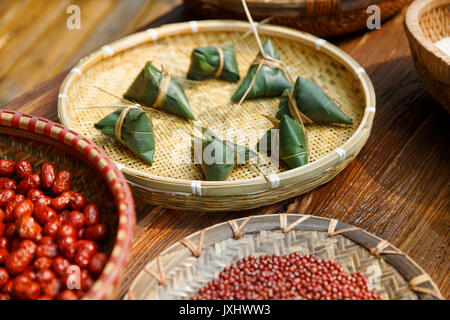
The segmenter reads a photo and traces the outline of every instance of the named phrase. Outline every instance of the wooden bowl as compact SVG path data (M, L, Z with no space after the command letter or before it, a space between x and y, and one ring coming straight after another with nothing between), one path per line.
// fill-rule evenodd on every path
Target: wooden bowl
M450 113L450 57L440 50L434 43L443 38L450 36L450 25L449 21L450 13L450 0L415 0L407 10L404 27L408 38L415 65L420 78L425 87L434 98Z
M258 21L271 18L270 23L291 27L308 32L321 37L326 37L340 35L362 30L367 28L367 20L372 13L368 13L367 9L371 4L375 4L380 8L381 20L385 20L395 14L398 10L412 0L348 0L350 1L333 0L247 0L247 4L254 18ZM241 0L183 0L187 7L193 12L208 18L246 19L242 6Z
M55 164L57 168L70 170L73 174L72 189L82 194L88 202L96 203L99 207L102 221L108 228L108 238L100 250L108 254L109 258L102 273L83 299L113 299L118 288L127 262L127 258L135 228L135 216L134 203L131 192L123 175L103 151L89 140L75 132L49 120L42 118L13 111L0 110L0 147L1 157L16 160L28 160L35 170L39 169L43 162L49 161Z
M147 264L134 280L125 299L190 299L207 283L218 277L219 272L244 257L251 255L256 257L268 254L286 255L295 252L301 254L315 254L318 258L332 261L342 266L349 273L361 272L385 299L402 300L443 299L437 286L423 270L407 255L383 240L365 231L337 221L337 220L298 214L276 214L250 217L224 222L195 233L165 249L157 258Z
M309 144L309 164L292 170L282 165L270 175L264 176L250 165L240 165L235 168L227 181L205 181L200 166L194 164L191 157L191 136L186 132L193 132L193 123L164 112L150 112L155 134L156 149L152 167L140 160L125 147L95 130L94 124L118 107L102 108L106 105L113 106L121 101L103 91L120 96L124 93L148 60L159 66L163 63L173 77L185 78L190 62L190 51L199 46L232 44L235 48L240 74L244 75L259 49L253 36L244 37L249 29L249 24L245 22L219 20L171 24L138 33L117 41L83 59L70 73L61 86L58 104L58 111L61 122L92 140L103 149L124 173L132 187L135 198L142 202L171 208L196 211L228 211L249 209L273 203L307 192L328 181L341 171L354 159L369 137L375 112L375 93L371 82L365 70L347 54L327 41L305 33L284 27L269 25L260 26L259 33L263 41L268 38L272 40L293 76L302 75L316 82L330 96L341 102L342 109L353 119L354 125L346 126L311 124L306 128ZM212 79L199 82L181 82L194 112L203 125L223 136L228 134L239 143L249 145L253 150L260 136L273 125L260 114L275 116L279 101L278 97L244 101L240 106L231 103L230 98L239 84ZM260 165L262 169L269 170L270 165Z

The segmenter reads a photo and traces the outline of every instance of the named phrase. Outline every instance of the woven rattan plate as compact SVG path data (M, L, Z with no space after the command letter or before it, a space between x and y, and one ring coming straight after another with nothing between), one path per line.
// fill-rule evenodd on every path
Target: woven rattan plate
M118 99L98 89L122 96L148 59L158 66L163 64L173 77L185 78L190 62L190 52L196 47L231 44L236 52L240 73L243 77L258 51L255 39L248 32L250 24L236 21L192 21L188 23L173 24L135 34L111 44L85 58L74 68L61 86L58 103L59 116L63 124L86 136L104 149L109 156L125 174L132 185L136 199L153 204L180 209L213 210L236 210L260 206L278 201L306 192L328 181L344 168L357 154L369 136L375 110L375 94L369 78L363 69L350 57L342 51L324 40L305 33L282 27L266 25L260 26L259 31L262 40L271 38L292 75L301 75L313 80L323 88L329 96L339 101L341 107L353 120L354 126L322 125L308 125L307 132L310 154L310 163L303 167L290 170L282 166L268 179L250 166L237 166L227 182L204 182L201 168L192 163L190 137L185 130L192 132L192 123L165 113L151 112L156 139L156 151L152 167L147 165L118 143L94 130L93 124L116 109L97 107L120 103ZM198 82L182 82L194 112L203 125L223 136L254 148L257 140L271 125L260 113L274 116L278 105L279 98L249 100L238 106L229 101L238 84L215 80Z
M267 254L285 255L294 252L301 254L313 253L319 258L333 261L344 267L347 272L361 272L385 299L441 299L442 297L436 285L422 269L405 254L385 241L365 231L337 221L318 217L296 214L278 214L272 215L256 216L225 222L197 232L164 250L156 259L147 264L134 280L125 299L190 299L208 282L216 278L222 269L249 255L259 256Z

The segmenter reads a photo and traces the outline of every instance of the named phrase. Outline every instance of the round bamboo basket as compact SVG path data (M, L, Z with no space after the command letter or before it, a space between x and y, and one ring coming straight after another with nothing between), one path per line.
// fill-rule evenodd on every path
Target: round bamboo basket
M203 46L232 44L235 48L240 74L244 75L258 51L256 41L252 36L248 36L249 24L235 21L193 21L186 23L178 23L144 31L127 37L111 44L83 59L70 73L61 86L58 102L58 114L63 124L81 133L102 147L109 156L124 173L133 189L135 198L146 203L177 209L216 211L249 209L277 202L307 192L330 180L355 158L369 136L375 112L375 92L366 71L344 52L326 41L311 35L283 27L268 25L261 26L258 30L263 41L270 37L277 48L291 75L302 75L314 81L326 91L328 95L340 102L340 106L353 120L353 126L326 125L307 125L310 164L289 171L283 165L270 176L264 176L249 165L237 166L227 181L204 181L200 166L193 164L191 157L191 137L185 131L192 131L193 123L167 113L151 112L157 148L152 166L147 165L118 143L96 131L92 125L116 109L98 108L94 106L118 103L118 99L110 96L103 91L122 96L148 59L156 65L164 64L172 76L184 79L190 63L189 55L193 48ZM250 145L253 149L260 136L272 126L261 114L275 116L279 98L269 98L244 101L240 106L230 103L230 97L239 85L214 79L200 82L182 82L194 113L204 126L223 136L233 136L237 143ZM268 165L261 164L261 169L268 169Z
M421 80L425 87L436 100L450 113L450 57L440 50L434 43L446 37L450 36L450 0L417 0L411 4L406 14L405 23L405 30L409 41L412 54L417 71Z
M88 202L99 204L102 222L108 226L108 238L102 246L100 250L110 255L107 263L102 273L83 299L113 299L119 287L126 264L135 227L135 219L134 202L129 188L123 175L101 149L87 139L73 131L46 119L13 111L0 110L0 156L7 159L20 160L28 160L35 170L39 170L42 164L48 161L54 163L58 169L66 169L72 171L73 179L71 188L84 196Z
M271 23L291 27L311 33L317 36L324 37L335 36L354 32L367 28L367 20L373 12L367 12L367 8L371 5L377 5L380 9L381 21L385 20L395 14L398 10L411 1L411 0L324 0L246 0L247 4L253 16L257 21L261 21L270 18ZM185 5L193 12L207 18L246 19L242 6L241 0L184 0Z
M314 254L319 258L333 261L342 266L349 273L361 272L384 299L406 300L429 299L443 299L437 286L423 270L408 256L387 242L363 230L335 220L313 216L296 214L275 214L273 215L254 216L226 222L210 227L193 234L169 247L144 267L134 280L125 299L190 299L207 283L218 277L223 268L235 264L237 260L250 255L257 257L268 254L286 255L295 252L302 254Z

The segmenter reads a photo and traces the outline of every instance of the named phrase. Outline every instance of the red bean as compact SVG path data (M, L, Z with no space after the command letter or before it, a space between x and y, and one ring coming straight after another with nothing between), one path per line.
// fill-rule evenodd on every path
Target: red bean
M15 172L15 163L13 160L5 159L0 159L0 176L5 177L9 176L13 176Z
M87 239L100 242L101 241L105 240L107 236L107 230L106 225L102 224L97 224L86 228L85 236L83 236Z
M53 185L56 178L56 169L54 165L50 163L44 163L41 168L41 174L42 186L45 188L51 188Z
M100 223L100 216L98 208L95 204L89 204L85 207L84 211L85 221L86 226L91 226Z
M0 189L10 189L15 190L17 186L16 182L13 180L9 178L4 177L0 177Z
M22 161L17 161L15 164L15 171L17 176L22 179L32 174L32 167L30 163L26 160L20 160Z
M72 176L70 172L66 170L60 170L57 175L54 182L52 188L52 192L55 194L59 194L63 192L68 191L70 187Z

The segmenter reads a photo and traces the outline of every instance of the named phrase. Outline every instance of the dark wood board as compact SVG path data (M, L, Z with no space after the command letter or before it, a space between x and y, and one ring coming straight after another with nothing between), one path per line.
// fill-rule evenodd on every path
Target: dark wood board
M450 293L448 280L449 270L448 245L449 241L450 153L449 115L424 89L417 76L403 29L404 11L388 21L378 30L336 38L330 40L352 56L366 69L374 84L377 96L377 110L371 136L359 155L346 169L330 182L304 195L280 203L250 211L227 213L206 213L177 211L137 204L138 224L133 248L120 293L124 294L133 279L145 264L172 243L194 232L217 223L254 214L264 214L284 212L295 212L337 219L364 229L388 241L409 255L428 272L439 287L444 297L448 298ZM42 116L57 121L57 93L66 73L63 73L2 107ZM181 6L146 27L153 27L168 23L196 19Z

